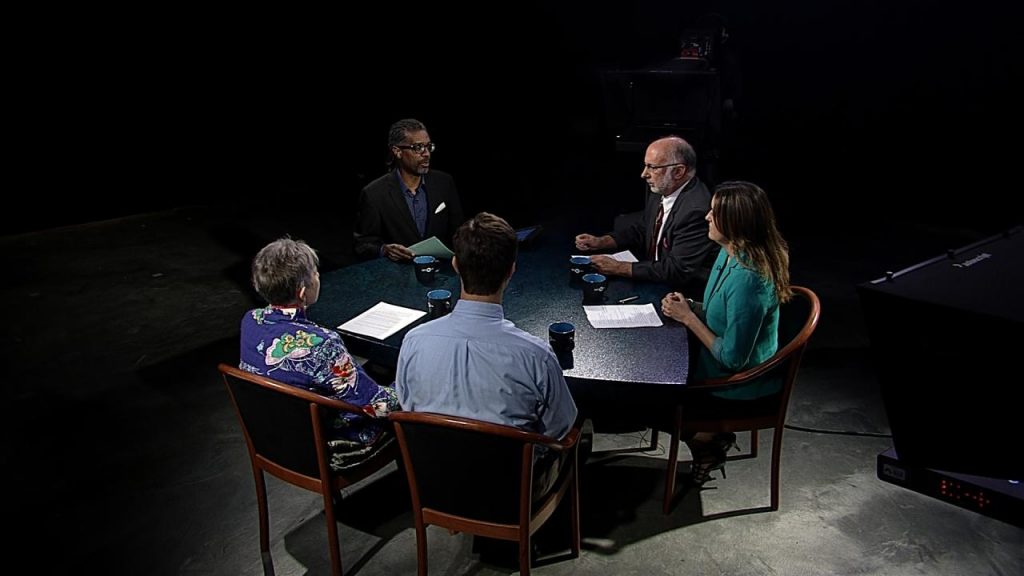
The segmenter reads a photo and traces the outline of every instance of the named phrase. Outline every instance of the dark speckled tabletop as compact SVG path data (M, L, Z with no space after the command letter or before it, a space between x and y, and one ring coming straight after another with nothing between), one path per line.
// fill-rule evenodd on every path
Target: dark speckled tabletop
M596 329L589 324L582 305L582 290L570 282L569 257L575 253L572 233L549 227L531 245L521 247L515 273L504 295L504 316L524 330L547 341L547 326L553 322L572 322L576 327L576 344L571 359L562 358L565 375L570 384L626 383L647 384L686 384L688 368L687 330L676 321L662 317L663 327ZM451 290L456 301L460 292L458 279L448 261L442 261L441 270L430 285L417 282L413 265L377 259L322 275L319 302L309 310L310 318L323 325L336 327L381 301L426 311L426 292L440 288ZM428 319L424 318L382 341L341 331L350 351L386 366L395 366L402 339L408 330ZM653 304L660 317L660 299L668 290L666 286L613 277L609 281L604 303L614 305L622 298L637 296L630 304Z

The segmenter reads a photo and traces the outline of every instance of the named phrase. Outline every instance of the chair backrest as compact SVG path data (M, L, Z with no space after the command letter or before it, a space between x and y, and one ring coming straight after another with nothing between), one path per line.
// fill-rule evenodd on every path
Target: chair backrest
M315 479L321 478L321 458L326 457L326 440L321 433L323 420L332 409L362 413L355 406L295 387L221 363L218 368L222 374L244 430L249 448L253 453L287 470Z
M816 328L820 315L820 302L816 294L808 288L797 286L792 286L794 297L780 307L779 332L779 347L776 353L766 361L745 371L726 377L691 383L688 388L693 389L712 388L721 389L747 384L757 379L781 378L783 383L782 394L780 398L781 406L786 406L804 352L811 336Z
M814 292L804 287L792 286L794 297L781 306L778 330L779 349L771 358L743 372L726 377L688 383L687 389L703 393L747 384L764 379L780 379L782 383L781 394L748 403L731 403L732 411L727 415L711 413L703 414L698 410L693 418L684 415L685 401L676 408L674 429L670 449L663 511L668 515L675 499L675 481L678 447L684 424L692 431L725 432L751 431L751 447L749 457L757 456L758 430L774 427L771 470L771 510L779 510L779 484L782 438L789 399L802 357L820 316L820 302Z
M783 391L780 401L783 411L788 404L788 400L804 353L811 337L816 328L820 315L820 302L816 294L808 288L792 285L793 298L781 306L779 325L779 349L776 355L782 359L777 370L783 374Z
M557 443L550 438L511 427L451 416L419 412L394 412L389 417L394 424L409 477L414 506L431 509L481 522L516 524L520 518L522 498L529 498L534 446Z

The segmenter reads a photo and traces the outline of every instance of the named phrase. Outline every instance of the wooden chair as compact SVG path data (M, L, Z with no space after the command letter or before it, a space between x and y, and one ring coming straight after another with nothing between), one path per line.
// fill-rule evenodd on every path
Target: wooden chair
M789 398L807 344L818 323L820 312L820 301L814 292L807 288L792 285L794 297L781 307L779 326L779 348L775 355L759 365L726 378L718 378L688 383L680 405L677 406L672 426L663 512L669 514L674 503L679 444L683 428L712 432L731 432L750 431L751 453L727 459L757 457L758 430L774 428L771 467L771 510L776 511L779 506L779 479L782 439ZM747 414L734 418L702 420L685 419L686 394L714 390L721 390L746 384L760 378L781 378L783 384L778 403L758 413Z
M418 575L427 575L427 550L426 527L431 524L447 528L452 532L464 532L485 537L518 542L518 557L521 576L529 576L531 564L531 537L550 517L564 497L569 496L571 520L571 557L578 557L580 548L579 503L577 467L579 428L575 427L561 441L512 427L434 413L394 412L389 417L394 424L410 487L417 539ZM545 494L533 495L534 451L539 446L564 454L555 482Z
M340 490L368 476L397 458L397 445L392 436L381 441L380 448L368 454L364 460L339 471L332 468L325 428L331 413L339 411L365 414L356 406L291 386L220 363L219 368L242 426L253 469L258 502L261 556L265 574L274 575L269 542L269 520L264 471L291 484L322 494L325 510L332 575L342 576L342 566L333 498L340 495Z

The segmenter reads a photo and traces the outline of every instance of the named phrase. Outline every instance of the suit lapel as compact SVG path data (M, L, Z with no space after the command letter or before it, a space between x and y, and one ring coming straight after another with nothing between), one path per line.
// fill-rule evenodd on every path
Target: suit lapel
M397 221L407 234L411 237L420 237L416 225L405 198L404 193L399 182L397 174L392 172L390 181L389 196L392 213L399 215Z
M428 204L428 224L430 220L441 201L441 195L435 192L438 192L432 188L429 174L423 176L422 183L424 190L427 194Z
M433 224L435 220L435 213L442 200L441 196L435 188L430 185L429 173L423 176L422 182L424 193L426 192L428 204L426 228L426 237L442 235L439 232L433 229Z
M649 192L646 205L643 212L643 228L641 237L642 245L640 249L644 251L643 258L648 257L649 247L652 241L653 228L656 221L659 205L661 201L661 197L655 193Z
M697 177L695 176L688 182L676 198L670 211L666 216L663 226L667 228L673 221L676 215L679 211L684 202L684 199L688 192L697 186Z
M721 294L723 286L727 283L733 269L738 266L738 260L735 258L727 258L727 262L723 265L723 269L719 270L719 274L714 283L708 301L709 302Z
M658 250L661 257L671 249L671 235L665 232L670 230L675 217L680 208L684 197L690 189L696 186L697 178L693 177L685 186L676 198L669 212L663 216L661 242ZM655 233L654 228L659 205L662 201L661 196L651 193L654 198L654 202L647 211L646 225L647 245L651 242L649 236Z

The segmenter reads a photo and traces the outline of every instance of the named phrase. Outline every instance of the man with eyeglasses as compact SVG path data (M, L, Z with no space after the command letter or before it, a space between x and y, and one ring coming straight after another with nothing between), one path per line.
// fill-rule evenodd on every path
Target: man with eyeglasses
M414 119L403 119L393 124L389 130L388 172L363 188L359 199L355 231L355 248L357 256L363 259L386 257L394 261L407 261L415 256L407 247L433 235L450 247L454 231L465 221L453 178L447 173L430 169L430 163L435 144L431 141L424 124Z
M605 255L595 255L591 257L594 268L602 274L635 278L641 280L666 283L685 291L703 291L714 259L713 243L708 236L708 224L704 218L710 210L711 193L695 174L696 155L689 143L676 135L653 141L646 150L644 167L641 175L651 190L642 217L608 234L599 237L584 233L575 238L576 249L587 251L608 251L629 249L640 262L622 262Z

